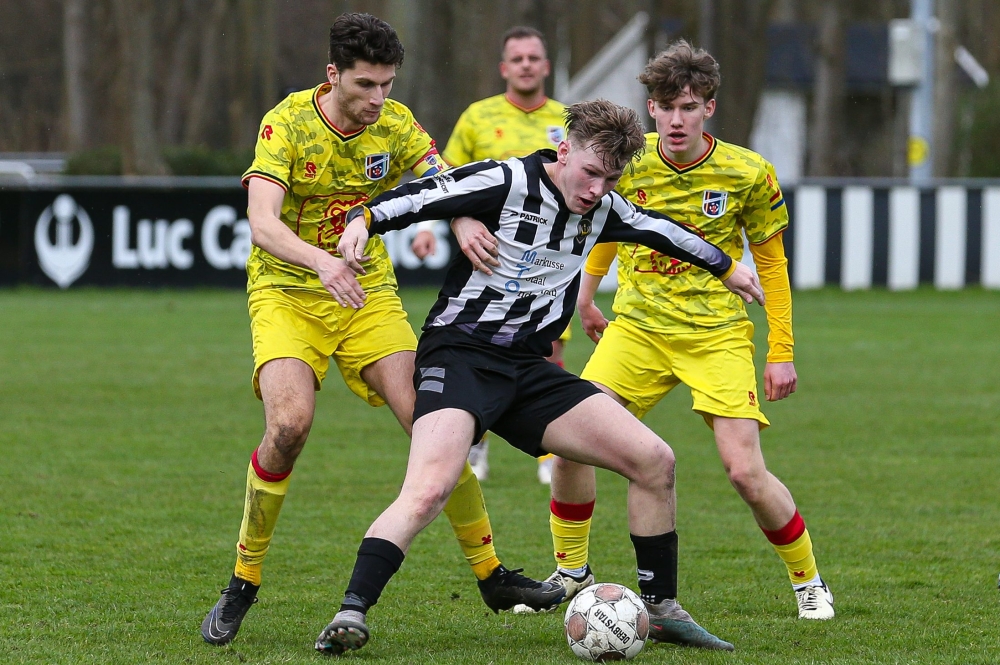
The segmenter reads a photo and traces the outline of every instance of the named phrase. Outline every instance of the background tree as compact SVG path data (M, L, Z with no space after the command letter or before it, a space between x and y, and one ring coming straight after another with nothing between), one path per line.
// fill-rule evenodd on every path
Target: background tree
M119 37L119 56L118 61L120 81L119 85L121 105L126 111L126 126L119 136L124 174L151 175L162 175L169 172L160 152L156 127L153 67L154 58L153 37L153 0L114 0L113 4Z
M86 0L65 0L63 15L63 62L66 103L66 145L69 150L76 151L85 148L88 142L89 116L89 91L86 78L89 36L87 6Z
M838 173L837 156L837 146L842 137L840 129L844 103L845 76L844 57L844 16L838 0L823 0L820 9L815 72L809 137L808 174L815 176L830 176Z

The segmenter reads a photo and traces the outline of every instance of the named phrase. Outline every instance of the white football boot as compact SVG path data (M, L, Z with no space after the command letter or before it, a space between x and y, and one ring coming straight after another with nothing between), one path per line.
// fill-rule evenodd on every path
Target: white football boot
M812 584L795 590L798 607L799 619L826 620L834 618L834 598L832 593L824 582L820 579L818 584Z

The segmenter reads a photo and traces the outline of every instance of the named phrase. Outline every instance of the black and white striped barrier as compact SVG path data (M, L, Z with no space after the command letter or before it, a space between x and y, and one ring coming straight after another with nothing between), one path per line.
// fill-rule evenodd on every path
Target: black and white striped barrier
M959 289L969 284L1000 289L1000 182L959 184L947 182L924 189L905 184L867 180L798 185L793 191L785 191L791 222L784 239L793 288L804 289L833 285L849 290L883 286L893 290L912 289L925 282L939 289Z

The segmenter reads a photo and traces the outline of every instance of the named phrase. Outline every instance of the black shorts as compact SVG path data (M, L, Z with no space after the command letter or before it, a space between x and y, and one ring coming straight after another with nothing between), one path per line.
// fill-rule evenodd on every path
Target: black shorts
M540 446L547 425L587 398L600 392L596 387L539 356L481 342L468 334L450 327L440 327L425 331L417 346L414 379L416 398L413 420L441 409L454 408L470 412L476 420L475 443L486 430L491 430L519 449L535 457L547 454Z

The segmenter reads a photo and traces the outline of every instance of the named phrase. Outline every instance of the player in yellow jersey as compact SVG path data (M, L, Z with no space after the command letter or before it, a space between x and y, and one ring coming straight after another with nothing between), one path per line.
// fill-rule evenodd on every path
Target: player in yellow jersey
M500 73L506 84L506 92L472 103L459 117L442 156L449 165L456 166L487 159L501 161L514 157L521 157L543 148L555 148L565 137L564 105L545 96L544 85L551 69L543 34L532 27L516 26L505 32L501 39ZM469 460L476 475L481 481L488 477L488 441L484 440L471 448ZM553 345L553 352L549 359L562 367L564 346L571 337L569 327ZM538 459L538 478L544 485L550 482L553 456L546 455Z
M327 372L331 355L350 389L375 407L387 403L409 436L415 397L412 381L416 340L396 292L396 279L384 245L376 239L365 249L373 259L367 274L358 280L336 252L347 210L395 185L406 169L421 177L441 169L434 143L403 104L387 99L404 50L391 26L367 13L338 16L331 30L327 82L314 89L292 94L263 117L252 165L242 179L249 192L249 217L254 245L247 263L249 300L254 358L253 389L264 404L265 434L251 458L234 575L201 625L203 639L221 646L233 640L261 584L261 569L289 483L292 468L305 443L314 416L315 394ZM478 482L468 465L445 511L478 580L485 603L496 611L519 603L550 604L554 585L537 582L502 567L493 548L491 528Z
M758 432L769 424L761 411L753 358L753 328L742 302L714 284L709 273L634 244L596 246L589 258L577 302L585 331L599 344L582 374L641 418L679 382L690 386L695 409L714 431L717 447L731 484L746 502L758 524L786 566L796 596L800 619L829 619L834 616L833 597L818 572L808 531L787 488L765 468ZM791 321L791 297L782 240L789 216L772 166L756 152L717 140L703 131L705 120L713 114L719 79L717 62L707 53L679 40L649 62L640 79L649 92L648 108L658 131L647 135L646 153L632 172L624 173L617 190L634 203L668 215L738 259L743 253L743 232L747 236L765 294L765 309L770 331L763 392L768 401L782 400L796 390ZM592 508L596 492L593 469L558 459L553 473L551 525L558 571L569 582L590 572L587 564L590 523L574 513ZM619 286L614 303L615 319L609 324L592 300L602 276L606 274L617 250Z

